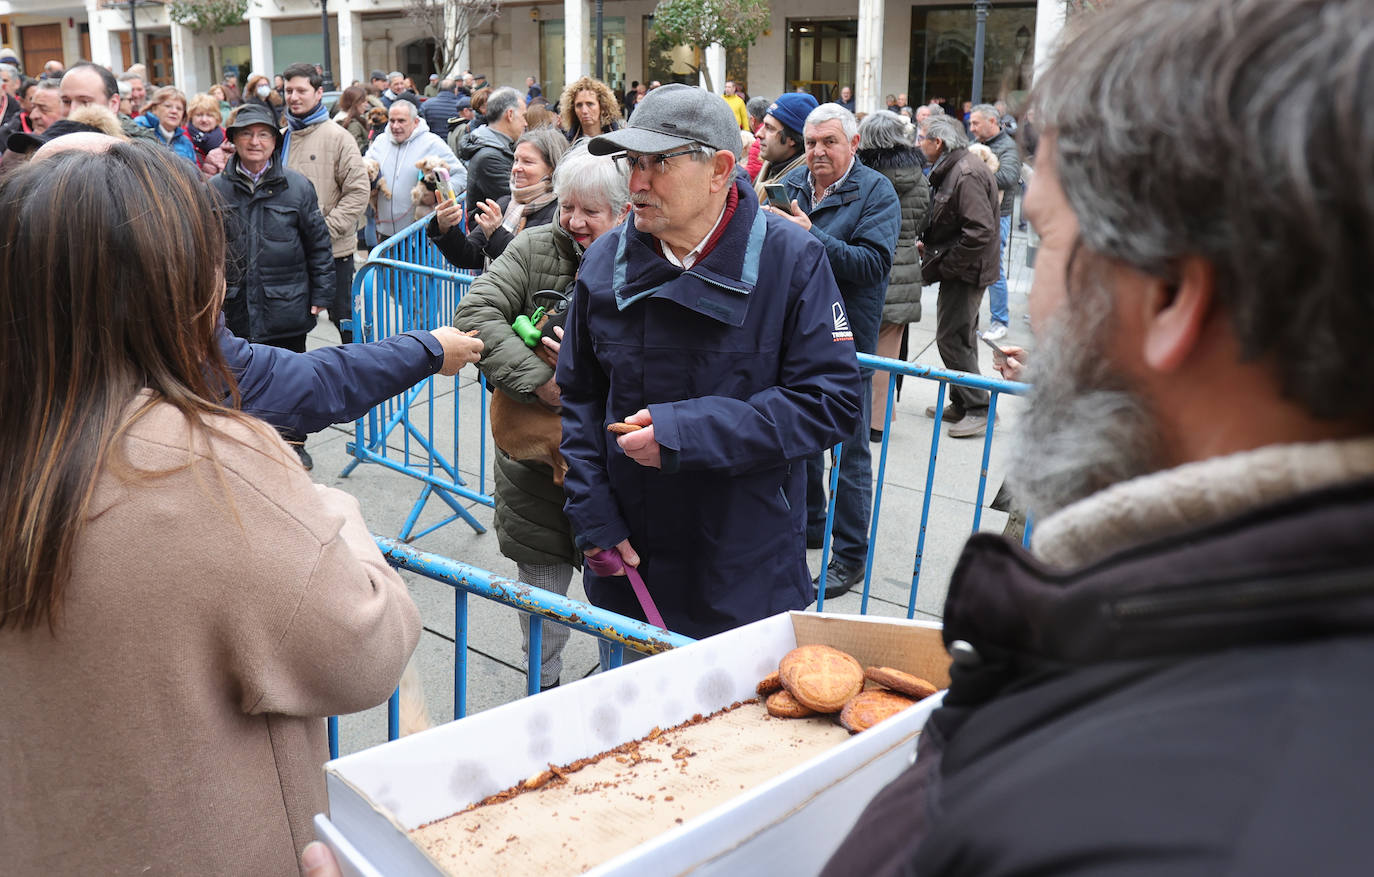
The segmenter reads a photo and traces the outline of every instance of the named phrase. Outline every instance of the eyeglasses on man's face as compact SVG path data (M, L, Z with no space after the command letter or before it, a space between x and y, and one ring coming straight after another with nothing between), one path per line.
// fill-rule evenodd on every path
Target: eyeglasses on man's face
M668 160L677 157L700 152L709 152L705 146L694 145L675 151L657 154L638 155L627 152L618 153L612 156L619 170L623 172L651 172L657 174L666 173Z

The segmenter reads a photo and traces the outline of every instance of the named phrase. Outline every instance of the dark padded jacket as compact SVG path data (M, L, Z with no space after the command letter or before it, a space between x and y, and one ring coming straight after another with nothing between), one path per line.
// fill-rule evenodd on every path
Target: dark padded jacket
M1124 550L1073 572L1047 568L1007 541L981 533L970 540L950 585L943 633L955 656L950 690L922 733L917 763L876 796L831 861L826 874L1009 875L1087 874L1120 877L1218 875L1363 875L1370 871L1368 820L1374 808L1374 763L1367 757L1374 716L1369 690L1374 661L1374 481L1364 480L1296 496L1222 521Z
M510 174L514 158L514 141L489 126L484 126L462 138L458 155L467 166L467 187L466 208L468 216L473 216L476 204L487 199L496 200L510 193Z
M999 278L1000 241L996 203L996 182L987 165L963 148L945 153L937 160L929 178L932 194L930 225L923 238L925 250L922 268L924 282L935 283L947 280L983 288Z
M901 225L882 313L882 322L899 325L919 321L921 317L922 272L916 243L925 229L930 210L930 189L922 170L919 150L914 147L878 150L861 150L858 155L865 165L883 174L893 185L901 205Z
M503 226L497 228L490 239L482 228L473 219L469 220L470 231L464 237L460 225L454 225L445 233L440 233L437 218L433 218L426 226L426 235L435 244L446 259L456 267L480 269L486 267L488 260L496 260L514 239L514 235ZM556 199L537 211L525 217L525 229L553 223L559 213ZM510 202L510 195L496 200L504 213Z
M302 174L281 168L280 157L274 153L271 164L255 186L241 170L238 155L231 158L225 170L209 182L221 200L226 239L226 294L224 310L227 326L236 335L257 342L304 335L317 323L309 308L333 306L335 281L332 242L312 184Z
M1013 203L1020 186L1021 162L1019 149L1013 137L1007 131L1000 131L998 135L985 143L999 159L999 168L995 175L998 190L1003 193L999 216L1010 216L1013 209Z
M844 305L821 243L790 221L762 211L746 181L735 178L738 205L713 248L687 271L661 257L655 239L627 222L603 235L586 251L556 372L564 403L562 451L570 467L565 479L566 509L581 547L610 548L628 537L641 558L640 574L671 630L699 638L813 602L805 545L805 468L798 463L854 432L860 415L861 381ZM646 468L626 457L605 426L647 407L664 457L663 469ZM645 617L625 579L584 573L584 585L592 603L637 618Z

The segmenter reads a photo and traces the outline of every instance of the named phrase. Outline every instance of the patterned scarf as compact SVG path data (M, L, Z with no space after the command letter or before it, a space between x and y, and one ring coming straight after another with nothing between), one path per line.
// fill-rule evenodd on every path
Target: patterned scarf
M220 146L225 138L225 130L221 127L217 127L208 132L201 131L193 125L189 125L184 129L198 153L203 156Z
M552 189L551 177L546 177L537 182L522 188L515 186L512 178L511 187L511 200L506 210L502 224L510 233L517 234L524 228L526 215L536 212L551 203L555 198Z

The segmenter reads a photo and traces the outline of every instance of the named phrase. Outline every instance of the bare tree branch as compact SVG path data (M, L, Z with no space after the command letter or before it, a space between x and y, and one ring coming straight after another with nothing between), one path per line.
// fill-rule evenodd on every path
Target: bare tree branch
M460 51L470 36L475 33L488 21L500 15L500 0L405 0L404 11L407 18L418 26L424 34L435 42L434 63L441 77L449 77L458 72L454 68L458 62Z

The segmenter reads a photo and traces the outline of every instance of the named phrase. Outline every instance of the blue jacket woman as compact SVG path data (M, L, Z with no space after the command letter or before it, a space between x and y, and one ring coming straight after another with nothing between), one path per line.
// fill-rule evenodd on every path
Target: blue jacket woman
M178 155L198 166L196 150L183 127L187 120L187 101L185 95L174 87L166 86L157 90L141 115L134 119L136 125L150 130L158 141Z

